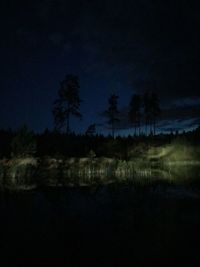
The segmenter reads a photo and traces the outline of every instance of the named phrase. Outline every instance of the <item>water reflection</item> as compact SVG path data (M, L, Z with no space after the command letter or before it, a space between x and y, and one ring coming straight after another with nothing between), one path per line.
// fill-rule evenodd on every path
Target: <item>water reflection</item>
M174 193L170 194L171 188L150 188L136 189L132 187L114 185L94 188L49 189L21 194L1 194L0 209L0 231L1 237L0 242L2 247L1 254L1 266L130 266L145 266L153 264L157 266L182 266L187 263L187 257L191 262L198 250L196 243L199 239L200 209L200 199L186 194L182 198Z

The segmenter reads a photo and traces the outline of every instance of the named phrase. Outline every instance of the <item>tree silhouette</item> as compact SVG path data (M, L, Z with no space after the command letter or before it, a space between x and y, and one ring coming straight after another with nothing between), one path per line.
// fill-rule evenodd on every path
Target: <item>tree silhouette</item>
M153 128L153 133L155 136L156 132L156 125L157 119L159 116L161 112L159 101L159 99L156 93L152 91L150 100L151 112L151 117Z
M144 114L145 124L146 132L146 136L148 133L148 125L150 129L150 133L151 131L151 94L150 96L149 92L145 92L144 96L143 94L143 98Z
M56 129L60 129L66 126L66 131L68 135L70 132L70 119L71 115L76 117L81 118L82 116L79 110L81 101L79 95L79 88L80 90L79 80L77 76L73 75L66 75L65 79L60 83L60 88L58 92L58 99L54 102L53 113Z
M95 134L96 132L96 124L93 124L89 125L85 133L86 135L91 136Z
M148 93L150 92L146 92L143 97L144 109L145 120L146 130L146 135L147 133L147 129L149 124L150 132L151 133L156 134L156 125L157 119L159 116L161 112L160 108L159 99L156 93L154 92Z
M136 94L134 94L131 99L129 106L129 118L130 122L134 125L135 133L136 134L138 128L140 135L141 118L141 114L142 100L140 95Z
M120 121L119 119L118 102L118 96L114 94L113 94L109 97L108 102L108 109L102 114L109 119L107 123L111 126L112 136L114 139L116 127L116 123Z

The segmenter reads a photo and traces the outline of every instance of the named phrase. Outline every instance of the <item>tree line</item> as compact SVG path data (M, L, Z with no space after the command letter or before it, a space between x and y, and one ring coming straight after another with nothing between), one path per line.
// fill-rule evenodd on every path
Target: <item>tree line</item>
M70 134L71 131L70 122L71 117L73 116L80 119L82 115L80 111L80 106L82 101L80 98L80 92L79 94L80 87L79 80L78 76L69 74L71 75L66 75L65 79L60 83L60 87L58 91L58 97L55 101L53 107L53 112L55 127L57 130L66 129L66 134ZM145 125L145 129L146 135L150 133L154 135L156 134L156 124L161 112L160 106L160 102L158 96L155 92L145 92L143 95L135 94L132 97L129 104L129 108L127 116L130 123L134 129L134 134L141 135L141 129L142 125ZM115 133L118 128L120 124L121 116L118 106L118 102L119 96L115 94L111 94L108 99L108 105L106 109L102 112L102 116L106 118L106 122L108 126L111 130L112 137L115 138ZM86 131L86 134L91 135L96 132L96 123L90 125Z
M122 159L128 159L131 155L132 151L144 149L151 145L161 145L170 143L175 138L179 138L191 142L195 145L199 143L200 127L191 132L165 134L161 133L156 135L156 124L160 115L160 108L158 96L153 92L147 92L142 95L137 94L133 94L130 100L128 107L127 117L133 128L133 134L125 137L116 135L116 130L120 128L120 121L123 119L119 110L118 105L119 95L111 94L108 99L107 108L101 113L107 120L106 122L112 132L107 136L96 133L96 123L91 124L83 134L75 134L71 129L70 124L72 115L78 118L82 117L80 110L81 100L79 94L80 87L78 77L73 75L67 75L64 80L60 83L60 87L58 91L58 97L54 103L53 108L53 112L55 124L55 128L51 131L47 129L41 134L32 132L25 124L18 131L8 130L0 130L0 158L19 157L32 156L41 157L45 156L58 157L64 156L69 157L114 157ZM64 129L64 131L59 130Z
M131 153L141 153L141 151L146 151L148 147L159 146L164 146L165 144L169 144L174 140L178 139L195 146L199 146L200 142L200 127L193 131L189 132L165 134L157 134L156 136L152 135L147 136L143 134L135 136L131 135L125 137L121 136L116 136L114 139L111 134L107 136L100 134L78 134L72 133L68 134L54 130L50 132L47 128L43 133L35 133L29 129L25 124L18 131L6 130L0 130L0 158L21 157L33 156L41 158L44 157L55 157L59 158L64 157L110 157L128 160L133 154Z

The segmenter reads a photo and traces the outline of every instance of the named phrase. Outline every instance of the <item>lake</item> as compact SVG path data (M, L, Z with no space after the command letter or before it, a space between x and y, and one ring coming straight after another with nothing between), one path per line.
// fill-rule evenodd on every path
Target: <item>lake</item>
M165 187L158 186L154 187L135 188L131 186L109 185L109 186L69 188L48 188L30 192L12 193L4 192L0 193L0 242L1 248L0 253L1 259L0 266L70 266L154 266L193 266L193 260L199 260L200 200L200 194L198 190L189 188L171 186Z

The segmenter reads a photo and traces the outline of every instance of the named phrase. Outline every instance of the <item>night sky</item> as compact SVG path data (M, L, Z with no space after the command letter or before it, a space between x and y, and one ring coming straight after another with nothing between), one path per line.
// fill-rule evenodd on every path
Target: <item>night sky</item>
M0 88L0 128L17 128L24 123L36 131L42 131L46 128L53 129L52 104L57 97L60 81L64 79L65 75L71 73L79 76L80 82L80 92L82 100L81 109L83 116L82 122L74 118L72 128L78 132L84 132L89 124L95 123L99 125L98 132L104 131L102 126L103 120L100 115L107 106L108 96L112 93L119 95L119 106L125 118L130 96L134 93L142 93L147 90L153 90L157 92L161 101L162 116L158 128L163 131L190 129L200 125L200 48L199 44L200 24L198 1L174 0L77 0L38 0L30 1L2 0L0 4L1 34L0 51L1 65ZM129 124L126 120L121 123L122 133L131 133Z

